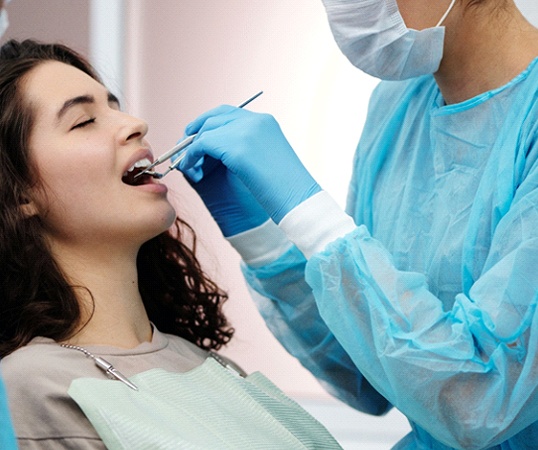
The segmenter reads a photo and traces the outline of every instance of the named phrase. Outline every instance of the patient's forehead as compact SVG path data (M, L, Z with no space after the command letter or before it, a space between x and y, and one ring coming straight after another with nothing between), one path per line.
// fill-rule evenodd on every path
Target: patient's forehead
M41 114L56 115L62 107L65 101L81 95L106 95L109 93L103 85L81 70L68 64L56 61L47 61L40 64L30 71L25 77L23 85L22 94L23 98L32 104Z

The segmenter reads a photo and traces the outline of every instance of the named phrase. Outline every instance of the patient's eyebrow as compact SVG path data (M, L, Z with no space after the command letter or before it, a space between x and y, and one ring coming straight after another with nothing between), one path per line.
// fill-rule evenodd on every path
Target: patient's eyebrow
M84 104L93 104L95 101L94 97L90 95L82 95L66 100L63 105L60 109L57 114L57 120L60 121L62 117L66 114L69 109L77 105Z
M60 109L57 114L57 119L59 122L69 109L77 105L84 104L91 104L95 103L95 98L91 95L82 95L66 100ZM107 99L109 103L116 103L119 107L119 101L117 97L108 91L107 95Z

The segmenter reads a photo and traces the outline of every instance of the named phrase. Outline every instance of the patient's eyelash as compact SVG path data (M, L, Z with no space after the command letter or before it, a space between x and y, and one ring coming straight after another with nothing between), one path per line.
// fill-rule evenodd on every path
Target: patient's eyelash
M87 120L76 125L71 128L71 130L79 128L82 128L90 124L95 122L96 119L95 118L91 118Z

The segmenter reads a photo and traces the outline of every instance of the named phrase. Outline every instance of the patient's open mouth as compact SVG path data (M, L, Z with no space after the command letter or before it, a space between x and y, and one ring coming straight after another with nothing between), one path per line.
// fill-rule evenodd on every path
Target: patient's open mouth
M146 184L151 181L152 177L151 174L145 174L137 177L136 175L143 171L147 167L151 164L150 160L146 158L138 161L125 172L122 177L122 181L126 184L133 186L141 185Z

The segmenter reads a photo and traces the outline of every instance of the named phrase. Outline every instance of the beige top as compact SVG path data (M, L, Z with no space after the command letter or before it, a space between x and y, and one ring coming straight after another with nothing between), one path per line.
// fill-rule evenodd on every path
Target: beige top
M84 414L66 392L72 380L83 377L107 378L105 373L95 365L94 361L79 351L61 347L51 339L39 337L33 339L28 345L12 353L0 362L0 368L6 387L11 414L20 450L33 449L46 450L69 449L92 450L105 448L101 440ZM154 328L152 341L144 343L133 349L123 349L107 346L92 346L84 347L93 354L104 358L127 377L155 368L161 368L173 372L182 373L190 370L201 364L207 356L207 352L179 337L162 333Z

